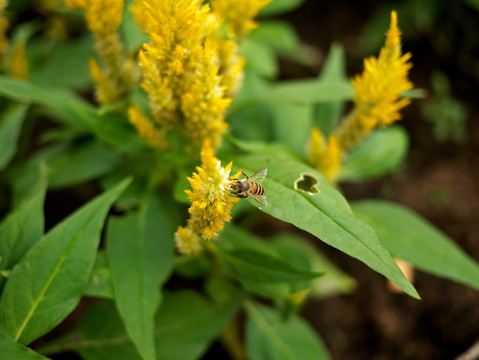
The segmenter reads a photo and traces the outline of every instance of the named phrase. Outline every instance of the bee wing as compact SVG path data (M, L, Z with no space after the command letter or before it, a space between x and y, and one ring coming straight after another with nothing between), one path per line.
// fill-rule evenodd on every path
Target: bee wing
M248 179L251 181L253 181L265 178L267 174L268 169L267 168L263 168L265 169L262 169L257 172Z
M266 197L263 195L258 195L250 194L248 195L260 204L260 205L267 206L268 204Z

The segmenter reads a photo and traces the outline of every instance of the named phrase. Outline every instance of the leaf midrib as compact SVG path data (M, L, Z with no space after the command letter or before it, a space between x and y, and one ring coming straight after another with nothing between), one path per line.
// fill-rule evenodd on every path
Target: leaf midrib
M84 232L85 231L81 230L74 238L71 242L66 251L59 259L53 270L41 290L36 299L33 303L24 320L15 335L14 340L18 342L19 339L26 327L28 323L34 315L35 311L38 307L44 298L44 296L50 287L68 256L70 253L73 247ZM94 216L89 216L88 219L89 220ZM89 221L83 223L89 223Z

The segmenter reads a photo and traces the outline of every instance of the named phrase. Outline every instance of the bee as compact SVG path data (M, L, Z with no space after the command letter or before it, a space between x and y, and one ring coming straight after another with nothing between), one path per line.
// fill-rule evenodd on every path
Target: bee
M267 174L267 168L265 168L260 170L252 176L248 177L242 170L241 173L247 178L243 180L239 180L236 178L231 178L231 180L236 180L231 186L231 193L236 195L241 198L245 198L249 196L258 202L260 205L267 206L267 201L264 195L265 191L264 187L254 181L265 178Z

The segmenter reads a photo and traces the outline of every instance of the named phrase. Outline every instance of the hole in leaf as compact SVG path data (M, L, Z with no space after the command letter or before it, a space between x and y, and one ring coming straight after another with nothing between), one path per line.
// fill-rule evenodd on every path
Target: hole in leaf
M294 188L295 190L304 192L310 195L312 195L316 194L320 192L316 185L319 183L318 179L314 176L310 174L305 173L301 173L300 177L296 180L294 184Z

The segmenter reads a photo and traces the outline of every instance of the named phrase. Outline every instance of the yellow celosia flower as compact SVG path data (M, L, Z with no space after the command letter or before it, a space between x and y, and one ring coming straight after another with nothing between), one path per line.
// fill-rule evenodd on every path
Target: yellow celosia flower
M397 26L397 13L392 10L390 27L388 31L385 45L381 50L378 58L371 57L364 60L364 72L351 80L355 90L354 109L335 133L342 149L348 150L367 135L370 131L376 127L388 125L401 118L399 110L411 102L408 98L399 99L399 95L406 90L410 89L414 86L408 79L408 72L412 65L408 62L411 57L411 53L401 54L400 32Z
M123 0L65 0L66 5L73 9L84 10L87 23L89 28L99 39L113 34L118 30L122 20L122 13L124 4Z
M258 26L258 25L253 19L263 7L273 0L213 0L211 3L214 11L222 20L227 22L230 33L234 36L240 38Z
M155 124L164 132L176 127L182 131L196 147L200 147L205 138L209 138L216 149L219 145L227 125L224 121L224 114L231 101L227 94L238 89L232 84L236 80L241 81L243 62L236 47L219 37L218 32L220 25L217 18L210 10L209 4L202 4L202 0L137 0L133 11L138 23L148 34L151 40L150 44L144 44L138 58L143 75L142 87L147 93ZM222 75L227 75L227 85L232 91L225 87Z
M309 147L309 162L317 168L330 183L334 182L335 178L338 174L341 168L341 150L336 137L333 135L329 136L327 143L319 128L313 128L311 132L311 137Z
M122 20L122 13L124 4L124 0L65 0L66 4L73 9L81 9L85 14L88 26L95 36L95 47L100 56L104 66L103 71L94 59L90 59L90 73L96 86L96 93L98 101L103 104L109 103L118 100L126 95L135 85L137 77L137 72L133 60L125 56L122 43L118 33L118 29Z
M232 99L224 98L224 88L221 84L221 79L218 75L219 66L214 63L216 50L208 38L204 45L193 59L197 65L196 72L197 76L195 76L187 90L181 97L181 108L183 113L187 120L185 123L185 128L191 140L199 146L206 137L210 137L215 149L219 144L223 133L227 125L224 121L224 114Z
M243 57L241 56L238 43L229 39L217 39L218 56L221 64L219 72L222 77L222 84L225 90L225 96L230 97L234 96L240 89L243 83L244 75L243 70L246 63Z
M197 173L193 173L192 177L188 178L193 190L185 190L191 202L191 206L189 209L190 217L185 228L180 226L175 234L175 241L179 252L184 254L197 253L201 252L202 248L201 241L215 238L223 228L225 222L231 219L230 213L233 203L237 202L239 198L230 196L231 185L232 181L229 177L232 165L231 161L224 169L221 165L221 162L215 157L210 139L205 139L201 151L201 167L197 167Z
M218 25L210 14L208 5L202 5L200 0L153 0L147 1L137 0L133 11L139 25L147 32L151 39L151 44L145 44L139 55L139 61L143 76L142 87L149 94L150 105L155 121L167 129L182 119L179 111L181 95L184 93L186 85L194 75L196 65L192 59L192 54L205 42L205 37L210 35L217 29Z
M134 107L130 107L128 110L128 114L130 122L134 125L140 135L146 139L147 141L153 148L162 149L166 148L167 144L164 134L158 129L154 126L152 122L143 115L138 109Z

